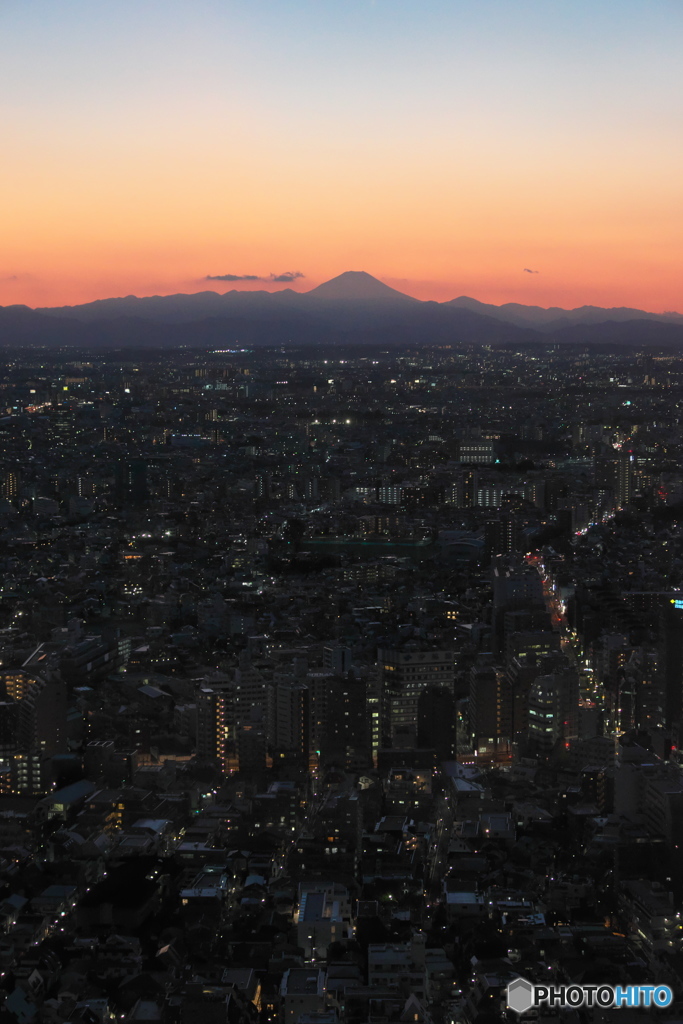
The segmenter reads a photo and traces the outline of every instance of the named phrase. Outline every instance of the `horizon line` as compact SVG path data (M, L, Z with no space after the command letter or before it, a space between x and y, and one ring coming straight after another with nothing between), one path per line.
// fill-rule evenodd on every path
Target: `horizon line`
M210 294L222 297L233 294L278 295L289 293L296 295L309 295L321 287L347 275L357 275L369 278L399 295L421 304L433 303L443 305L466 299L486 307L501 309L506 306L514 306L523 309L536 309L548 312L555 309L570 313L584 309L619 310L631 309L658 317L683 317L683 313L675 310L665 310L658 312L640 307L627 305L600 306L588 302L577 306L542 305L511 300L499 303L480 300L471 295L459 294L450 299L423 299L404 291L366 271L344 271L305 290L294 289L288 282L287 287L277 288L243 288L233 287L221 292L211 288L202 288L197 291L173 291L144 294L131 293L116 295L110 295L77 303L65 303L61 305L39 305L31 306L26 303L18 303L0 304L0 308L23 308L38 312L52 310L77 309L99 303L132 299L143 301L147 299L164 299L176 297L191 297L197 295Z

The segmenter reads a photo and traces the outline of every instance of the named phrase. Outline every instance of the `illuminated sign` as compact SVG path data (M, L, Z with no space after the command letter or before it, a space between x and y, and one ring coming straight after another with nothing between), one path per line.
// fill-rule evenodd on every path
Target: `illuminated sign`
M671 604L677 609L683 610L683 599L671 599Z

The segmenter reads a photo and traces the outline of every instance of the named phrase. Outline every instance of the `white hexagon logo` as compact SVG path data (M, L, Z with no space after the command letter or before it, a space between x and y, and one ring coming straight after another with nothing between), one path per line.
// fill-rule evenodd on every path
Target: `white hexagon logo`
M517 1013L522 1014L528 1010L534 1005L533 994L534 990L532 984L524 978L519 977L509 984L507 990L507 1003L508 1007Z

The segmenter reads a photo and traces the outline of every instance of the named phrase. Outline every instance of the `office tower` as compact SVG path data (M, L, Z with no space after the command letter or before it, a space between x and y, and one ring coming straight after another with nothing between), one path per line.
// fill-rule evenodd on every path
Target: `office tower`
M530 750L536 753L549 755L559 741L568 741L577 736L579 701L579 685L578 674L574 666L567 666L563 669L558 669L547 675L538 676L531 685L528 700L528 732L527 739Z
M512 556L501 556L495 559L493 567L493 645L494 653L503 652L505 643L505 613L511 611L543 611L545 607L542 580L537 570L518 557Z
M531 657L540 658L560 652L561 642L560 634L552 630L548 615L544 612L537 613L537 618L532 613L516 612L507 612L504 618L505 646L505 663L509 664L516 659L524 663Z
M552 686L552 676L542 676L537 678L531 686L528 701L527 737L530 749L537 753L543 753L547 755L551 753L560 734L558 721L559 717L558 698L556 689Z
M452 693L454 685L454 654L452 650L420 650L418 646L411 644L402 649L384 648L378 649L378 664L380 675L381 705L380 715L381 745L385 747L398 745L415 747L417 743L418 715L418 699L423 690L431 686L444 687Z

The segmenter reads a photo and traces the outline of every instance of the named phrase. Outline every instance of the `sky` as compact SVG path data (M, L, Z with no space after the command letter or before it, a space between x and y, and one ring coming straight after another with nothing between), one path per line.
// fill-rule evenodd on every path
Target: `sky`
M588 304L683 311L683 4L680 0L191 0L0 0L0 305L61 306L105 297L244 288L309 288L346 270L364 270L412 296L441 300L465 294L486 302L573 306ZM228 276L263 280L208 280Z

